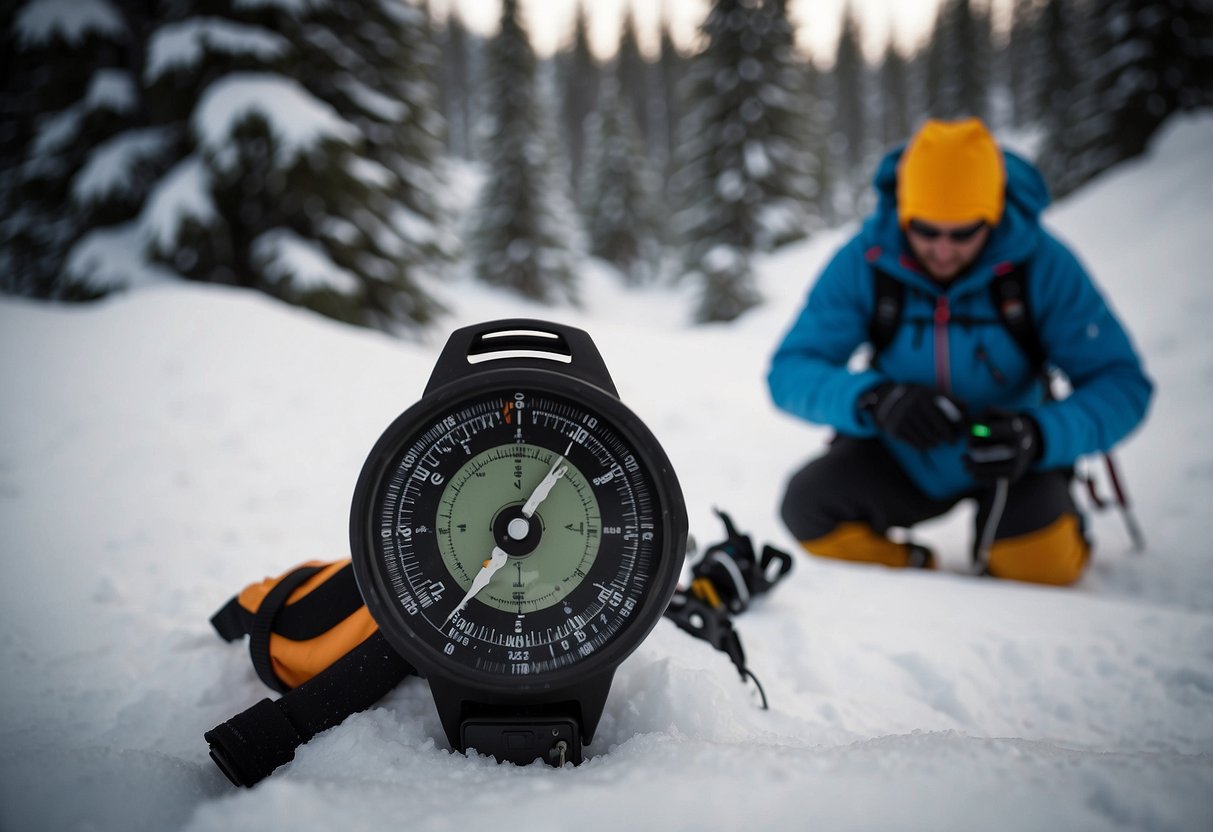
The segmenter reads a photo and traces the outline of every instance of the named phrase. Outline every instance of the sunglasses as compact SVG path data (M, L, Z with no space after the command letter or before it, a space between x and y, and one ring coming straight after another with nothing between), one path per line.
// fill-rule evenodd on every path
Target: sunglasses
M988 225L982 220L972 225L948 231L918 220L911 219L908 224L908 230L920 238L933 241L943 236L956 243L968 242Z

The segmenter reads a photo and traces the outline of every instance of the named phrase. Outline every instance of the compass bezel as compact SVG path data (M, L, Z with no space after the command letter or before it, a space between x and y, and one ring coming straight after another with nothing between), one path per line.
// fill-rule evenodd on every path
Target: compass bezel
M367 457L354 492L350 522L351 546L356 580L369 609L390 644L424 676L439 676L466 689L488 694L498 701L529 701L537 694L573 688L587 679L611 673L647 636L667 608L681 569L688 531L683 495L666 453L643 422L617 397L595 385L561 372L535 367L488 367L431 390L390 424ZM660 532L648 585L640 594L642 599L618 632L599 649L565 667L525 676L483 671L442 654L414 629L391 590L378 552L378 500L394 460L439 419L462 405L512 388L567 399L605 423L625 443L647 475L655 505L652 517Z

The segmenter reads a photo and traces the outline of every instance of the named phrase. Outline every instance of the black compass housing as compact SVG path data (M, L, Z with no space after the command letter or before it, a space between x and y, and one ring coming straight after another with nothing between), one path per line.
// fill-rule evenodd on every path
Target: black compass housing
M688 528L683 494L665 452L639 418L623 404L593 342L582 330L537 320L503 320L457 330L448 341L423 396L388 427L367 458L354 493L350 527L353 564L361 594L388 642L427 679L451 746L521 763L540 758L557 765L580 761L582 744L591 742L616 668L646 637L668 606L682 566ZM457 608L496 545L509 559L485 587ZM546 474L559 477L528 518L522 508Z

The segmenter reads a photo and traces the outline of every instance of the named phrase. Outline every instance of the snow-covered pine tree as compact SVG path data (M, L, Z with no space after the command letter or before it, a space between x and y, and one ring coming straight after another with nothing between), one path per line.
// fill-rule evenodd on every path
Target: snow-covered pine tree
M1082 180L1074 166L1077 153L1073 129L1076 119L1074 109L1077 104L1080 73L1090 57L1084 52L1089 42L1079 36L1080 21L1070 0L1048 0L1040 15L1039 42L1043 47L1037 55L1042 65L1041 78L1046 82L1035 90L1043 137L1037 164L1054 194L1059 195L1072 190Z
M879 69L880 105L880 136L882 145L887 148L906 140L913 127L910 116L910 98L908 64L891 37L886 46Z
M138 3L115 6L104 0L83 0L70 4L48 0L29 0L4 15L8 70L5 74L6 143L0 181L0 286L4 291L44 298L88 300L148 275L126 222L135 214L154 177L166 167L175 145L173 131L154 124L139 81L144 34L151 21Z
M325 247L336 264L358 276L362 284L357 315L368 323L390 327L395 322L427 323L438 309L420 285L425 278L438 277L459 249L451 227L453 209L445 200L443 153L444 122L436 105L439 55L426 14L403 0L327 0L302 20L297 78L359 132L355 155L344 168L358 184L352 188L337 186L330 193L322 180L308 212L313 238ZM363 239L351 239L349 223L357 227Z
M932 77L929 85L931 94L930 115L936 118L952 119L974 116L986 119L988 115L991 49L989 24L982 13L973 6L972 0L947 0L938 13L929 48L931 52L929 67Z
M1087 24L1079 32L1086 35L1082 47L1089 60L1080 65L1066 120L1060 122L1060 135L1049 134L1050 144L1060 151L1054 169L1066 175L1057 177L1056 190L1061 196L1113 165L1142 153L1155 130L1174 112L1213 105L1213 3L1209 0L1111 0L1083 10Z
M632 105L634 118L646 149L646 155L653 146L651 109L653 105L650 65L640 50L634 14L630 5L625 8L621 26L619 42L615 57L615 75L618 81L621 97Z
M668 16L662 15L658 57L654 65L656 105L653 128L656 148L652 160L654 168L660 173L662 195L670 198L669 182L674 172L676 147L682 110L679 88L686 74L688 62L673 41Z
M1044 81L1037 58L1042 47L1039 36L1040 12L1036 0L1014 0L1011 10L1011 22L1004 54L1005 78L1008 87L1012 122L1017 126L1022 127L1038 123L1040 116L1036 91Z
M612 73L602 80L598 109L587 120L585 165L582 178L580 202L590 252L616 266L630 283L637 284L652 279L659 257L658 231L659 225L658 195L654 188L655 183L645 159L642 139L634 120L631 103L623 99L617 78Z
M546 203L554 220L551 226L552 239L558 241L569 270L574 276L574 283L568 297L576 302L576 265L586 252L582 220L576 204L576 184L573 179L565 141L559 120L560 85L558 79L559 68L554 60L538 61L536 72L536 103L539 111L540 139L546 158L547 196Z
M842 157L848 172L853 172L860 168L865 158L865 150L869 132L864 104L866 93L866 65L861 46L862 38L861 26L852 8L848 3L844 16L836 53L834 70L836 99L835 104L837 131L841 138L838 144L846 147Z
M472 155L472 140L470 110L470 103L473 92L471 80L467 30L457 7L452 6L441 26L437 28L437 37L441 54L437 82L439 106L446 123L446 150L452 157L470 159Z
M868 90L868 70L862 51L862 28L852 8L849 4L845 9L832 75L832 89L835 117L829 143L831 161L839 174L835 177L834 210L837 215L851 217L860 213L863 201L869 190L870 171L866 168L872 132L867 112Z
M836 109L836 97L833 92L835 77L833 73L821 70L811 61L806 61L803 67L803 76L808 106L807 144L814 156L818 160L817 177L818 194L816 199L817 209L825 226L829 227L838 221L839 215L836 201L842 169L838 161L841 155L841 149L833 131Z
M931 32L917 59L921 66L923 81L923 93L924 115L928 117L938 117L952 97L951 91L946 88L951 82L947 75L948 67L947 44L945 34L946 6L940 5L936 10Z
M760 302L749 259L763 238L762 214L765 192L760 179L769 173L769 165L752 166L750 120L746 117L761 108L762 65L756 53L764 44L756 28L767 24L757 0L714 0L701 30L706 46L693 58L682 96L688 108L683 119L678 150L679 166L672 185L680 207L674 219L676 235L682 242L684 275L702 286L694 318L701 322L733 320Z
M813 103L808 91L804 63L795 52L795 33L788 15L786 0L764 0L761 11L766 24L760 22L755 30L762 42L755 55L761 65L756 107L751 106L741 114L749 124L752 138L747 147L747 164L764 189L761 223L763 232L758 245L763 248L774 248L805 237L810 231L824 225L821 208L823 190L820 182L824 162L813 145Z
M82 285L93 293L174 272L193 279L249 286L349 321L389 328L425 321L435 310L415 279L448 255L451 245L434 199L439 123L432 114L425 57L429 41L421 12L400 0L300 2L289 0L176 0L160 3L27 0L16 20L35 58L29 77L51 83L59 92L41 97L19 171L25 181L5 190L5 201L20 199L20 212L6 212L4 256L20 264L4 271L24 281L33 268L56 284L40 294L62 296Z
M572 41L567 49L558 55L561 119L573 185L581 182L586 146L587 120L597 107L600 70L589 44L586 6L584 2L578 2Z
M457 158L476 161L480 152L479 137L480 120L484 109L483 95L478 80L481 76L485 39L468 28L457 6L451 4L440 41L442 70L440 74L444 91L443 114L447 121L448 152Z
M570 244L550 202L550 191L555 179L548 166L549 149L543 120L546 116L538 95L535 57L518 15L517 0L503 0L500 30L488 46L484 67L487 110L482 154L488 174L475 206L470 244L477 278L539 300L554 301L561 297L575 298L574 272L569 252Z
M955 69L962 77L959 102L960 112L966 116L975 116L989 122L991 118L990 106L993 54L992 32L990 13L985 4L979 6L972 0L956 0L956 26L961 47Z
M153 90L177 91L187 110L192 151L159 184L144 207L144 230L154 256L189 278L247 286L352 323L394 329L425 323L438 311L417 280L440 267L452 250L442 206L437 202L441 123L433 108L433 47L423 13L399 0L334 0L305 5L285 0L246 0L231 7L221 3L194 6L194 13L154 32L147 74Z

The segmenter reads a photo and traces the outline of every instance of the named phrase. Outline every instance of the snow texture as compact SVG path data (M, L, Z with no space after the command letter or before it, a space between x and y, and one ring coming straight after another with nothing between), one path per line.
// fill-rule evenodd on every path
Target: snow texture
M134 88L126 72L106 69L98 71L90 81L88 90L82 101L59 112L41 121L32 144L31 158L35 166L62 150L77 136L82 119L91 111L99 109L110 109L118 113L129 111L134 104Z
M82 106L76 104L40 121L32 143L31 164L39 168L43 160L62 150L77 134L84 111Z
M17 13L16 26L19 43L25 47L40 47L49 45L56 38L66 41L68 45L75 46L92 34L118 39L127 32L121 16L112 5L104 0L31 0Z
M87 205L102 201L111 196L129 191L134 188L136 171L142 161L160 155L172 139L164 128L153 127L125 131L93 148L85 165L72 181L72 197L78 204Z
M330 5L329 0L233 0L233 7L237 9L251 10L272 9L277 9L296 16L301 16L309 11L323 9Z
M295 80L270 73L232 73L214 83L204 92L192 118L193 129L202 147L222 169L233 162L232 131L251 113L266 119L276 143L276 163L287 167L319 142L330 139L352 144L360 137L359 131L339 116L333 108L311 94Z
M433 243L436 237L434 225L416 213L403 206L399 206L392 211L391 222L392 228L404 239L415 245L423 245Z
M1095 562L1076 588L1058 589L973 578L966 573L972 513L964 511L918 530L943 561L937 573L895 571L800 557L790 578L736 621L752 668L765 685L772 710L761 711L725 657L664 621L619 670L588 761L579 768L504 767L449 751L424 682L410 679L379 704L303 746L293 762L253 790L233 789L208 759L201 733L266 696L242 647L218 640L206 618L245 584L307 560L345 556L349 497L366 453L389 421L419 397L444 337L413 344L338 325L258 294L208 285L168 283L82 308L0 299L0 517L7 568L0 589L0 828L16 830L380 830L404 822L409 831L494 828L602 832L635 829L1207 830L1213 828L1213 522L1213 444L1208 439L1213 353L1207 238L1213 223L1213 117L1176 119L1147 158L1110 172L1047 214L1049 224L1076 246L1132 330L1161 391L1149 423L1119 451L1122 470L1150 545L1135 555L1116 514L1091 515ZM784 479L821 448L829 433L781 415L769 403L763 378L771 349L798 309L810 281L848 232L839 229L754 263L767 303L728 325L690 326L688 287L620 291L616 274L589 263L581 308L535 306L464 277L441 287L454 326L495 317L552 317L592 332L626 401L662 440L683 483L693 532L702 544L720 539L712 505L726 509L754 539L796 551L776 517Z
M369 189L386 189L396 180L396 176L382 164L373 160L362 157L356 157L348 162L348 168L351 174Z
M360 280L348 270L336 265L317 242L304 239L290 229L276 229L259 236L253 243L253 257L262 263L262 271L271 280L283 283L300 292L326 290L345 295L357 295L361 285Z
M390 98L354 78L342 76L335 83L358 107L379 120L390 123L399 123L409 114L409 107L406 102Z
M137 220L125 224L100 228L91 231L72 247L65 264L67 274L85 286L100 291L110 291L139 287L176 279L173 273L148 261L143 255L145 243L144 232Z
M137 103L138 93L130 73L124 69L99 69L93 76L84 99L87 109L93 110L108 109L118 114L124 114L133 110Z
M193 69L202 59L207 50L233 56L247 56L267 64L287 53L291 46L283 36L266 29L219 18L197 17L161 27L151 37L144 76L147 83L153 83L165 73Z
M143 239L164 252L176 244L176 235L186 220L191 220L200 225L208 225L217 214L212 200L208 171L202 160L195 153L179 163L160 180L149 195L140 218Z

